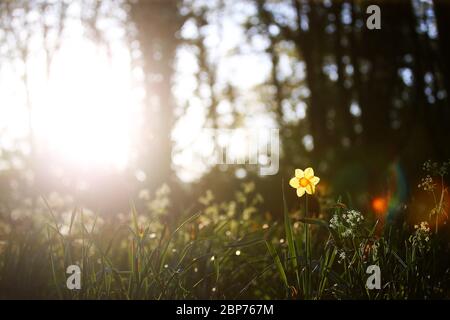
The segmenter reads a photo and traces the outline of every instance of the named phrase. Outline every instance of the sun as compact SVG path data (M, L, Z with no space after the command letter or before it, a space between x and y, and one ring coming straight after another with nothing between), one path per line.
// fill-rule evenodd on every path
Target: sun
M52 66L50 77L45 82L37 73L31 81L33 102L32 109L32 126L37 148L46 157L61 159L68 164L83 168L111 168L122 170L128 165L136 135L136 124L139 119L139 102L135 94L135 88L130 69L130 59L125 47L116 49L112 57L94 43L84 40L67 43L55 56Z

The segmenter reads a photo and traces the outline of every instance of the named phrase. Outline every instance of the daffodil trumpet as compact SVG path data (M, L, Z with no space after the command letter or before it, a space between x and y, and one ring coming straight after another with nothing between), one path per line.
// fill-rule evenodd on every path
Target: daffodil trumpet
M295 177L291 178L289 182L290 186L296 189L298 197L301 197L306 193L311 195L315 193L316 185L320 182L320 178L314 175L314 170L309 167L304 170L298 169L295 170Z
M297 195L298 197L302 197L306 193L311 195L315 193L316 187L320 180L320 177L315 176L314 171L310 166L304 170L298 169L295 170L295 177L291 178L289 182L290 186L296 189ZM307 217L308 206L307 202L307 198L305 195L305 217Z

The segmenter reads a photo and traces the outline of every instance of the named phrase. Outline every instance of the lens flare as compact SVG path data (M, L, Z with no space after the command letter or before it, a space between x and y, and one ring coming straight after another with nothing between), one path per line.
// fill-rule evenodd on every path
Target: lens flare
M373 210L377 215L378 216L384 217L385 213L386 214L388 207L388 201L387 197L378 196L373 199L371 203L371 206Z

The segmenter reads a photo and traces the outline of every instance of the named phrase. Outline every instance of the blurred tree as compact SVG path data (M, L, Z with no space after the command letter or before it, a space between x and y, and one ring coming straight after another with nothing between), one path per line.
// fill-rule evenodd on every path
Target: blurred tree
M271 65L266 83L255 87L253 92L279 126L283 145L281 168L287 171L313 163L318 170L333 181L337 190L378 190L385 184L383 172L393 163L400 163L412 177L420 162L428 158L440 160L450 157L446 139L450 135L449 82L450 72L447 58L450 54L448 22L450 12L448 0L425 1L417 0L381 1L342 0L338 1L314 0L255 0L251 1L159 0L126 0L96 1L79 0L80 20L96 43L108 46L98 25L98 17L117 5L127 8L126 28L135 32L130 34L130 52L137 47L144 77L146 139L138 165L146 171L150 187L155 188L172 178L172 143L171 134L175 116L175 103L173 93L174 64L180 44L188 44L197 60L195 94L206 110L205 127L219 128L245 125L244 117L251 116L240 88L220 74L221 60L226 54L235 55L259 35L262 51ZM8 41L7 49L0 52L21 61L29 116L30 144L34 155L31 99L29 95L27 65L31 35L41 30L48 78L51 70L51 61L59 47L67 15L68 1L11 1L0 1L1 41ZM248 15L244 23L249 41L241 41L232 52L220 55L207 36L236 17L229 14L228 8L240 9L251 3L253 15ZM382 23L381 30L366 29L366 7L375 3L381 7ZM188 42L178 36L187 18L193 22L196 34ZM219 110L222 103L228 104L233 120L225 123ZM276 177L264 179L266 191L270 196ZM37 13L39 19L30 23L30 10ZM233 180L226 171L223 175L223 181ZM217 31L218 44L222 42L221 33ZM209 184L217 183L217 177L213 176ZM131 21L134 28L128 26Z
M437 26L439 35L440 57L440 62L443 66L444 74L447 95L450 93L450 63L447 58L450 56L450 26L448 22L450 18L450 2L443 0L435 0L435 9L437 21Z
M295 89L279 84L277 66L279 53L272 48L281 41L289 41L295 45L298 60L305 63L305 80L309 93L307 100L307 117L310 134L313 140L312 160L326 171L333 162L333 172L350 172L344 168L363 162L368 174L365 189L376 189L384 182L378 173L399 159L411 172L428 157L443 159L450 156L444 140L450 133L445 123L449 118L449 107L441 78L448 79L447 65L443 58L448 50L445 19L449 6L443 1L436 1L436 9L431 3L413 0L387 2L383 1L269 1L255 0L258 16L258 20L252 19L249 28L256 28L271 40L268 52L272 57L273 73L270 81L277 89L275 99L278 103L278 119L283 119L282 95L292 95ZM382 16L382 30L369 30L366 26L366 9L369 4L380 5ZM299 142L304 134L304 123L299 123L298 133L284 139L285 149L291 139ZM438 28L445 34L436 35L432 32L437 23L432 19L436 11ZM280 36L274 38L268 30L275 25L280 31ZM351 177L346 176L347 186L359 188ZM292 11L295 17L295 25L292 19ZM301 164L294 159L294 165ZM257 28L258 24L267 28Z
M142 158L144 162L142 167L147 171L151 187L157 187L171 178L171 158L172 148L171 131L173 123L174 102L171 89L174 70L173 65L178 41L177 34L185 19L179 12L179 0L139 0L130 2L130 10L131 20L135 24L137 32L137 38L142 55L145 86L145 99L147 126L148 124L147 138Z

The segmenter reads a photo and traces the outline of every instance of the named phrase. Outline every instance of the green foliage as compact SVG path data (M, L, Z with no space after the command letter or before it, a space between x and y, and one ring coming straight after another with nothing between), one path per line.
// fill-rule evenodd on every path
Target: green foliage
M55 199L42 201L43 207L33 216L20 217L8 223L4 218L0 226L3 234L0 245L0 298L103 299L236 299L245 298L268 299L414 299L449 298L449 265L443 257L449 256L445 230L433 231L426 222L412 228L405 224L398 229L385 225L383 229L369 216L349 208L339 200L331 207L325 209L327 214L318 218L307 216L307 202L299 217L289 212L285 196L283 203L283 223L279 223L260 209L262 200L253 183L245 183L229 201L218 202L211 191L206 191L193 208L178 215L166 200L170 192L165 185L153 199L146 195L138 199L140 206L131 203L129 214L115 217L100 217L89 211L78 208L70 211L55 204ZM79 265L82 271L82 289L69 291L66 286L66 268L73 264ZM381 268L382 287L379 291L366 289L367 267L375 264Z

